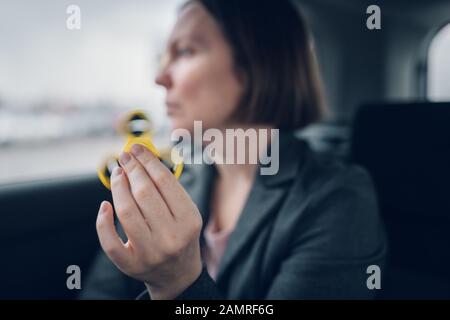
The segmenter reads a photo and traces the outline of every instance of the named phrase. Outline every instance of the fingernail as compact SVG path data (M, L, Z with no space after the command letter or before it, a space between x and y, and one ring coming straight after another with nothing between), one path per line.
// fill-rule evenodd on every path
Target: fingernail
M130 161L131 157L127 152L122 152L120 156L120 162L124 165L125 165Z
M142 145L138 144L133 144L131 148L131 153L132 151L133 155L138 156L144 152L144 147Z
M114 167L113 174L114 176L118 176L122 174L123 170L121 167L116 167L115 169Z
M106 203L107 203L106 201L102 201L100 208L100 212L102 213L106 212Z

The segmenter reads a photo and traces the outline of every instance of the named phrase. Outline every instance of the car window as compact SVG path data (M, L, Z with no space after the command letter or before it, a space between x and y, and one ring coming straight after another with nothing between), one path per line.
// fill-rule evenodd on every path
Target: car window
M120 149L123 143L122 137L118 136L114 129L122 114L128 110L138 108L148 110L156 126L164 130L163 90L152 84L158 65L158 53L163 49L165 40L175 19L180 0L150 1L139 0L129 1L77 1L76 6L64 1L47 0L35 2L20 0L16 1L1 1L0 6L0 97L0 184L16 181L93 172L105 156Z
M427 95L430 100L437 101L450 101L450 23L439 30L434 37L430 45L428 53L428 63L427 86Z

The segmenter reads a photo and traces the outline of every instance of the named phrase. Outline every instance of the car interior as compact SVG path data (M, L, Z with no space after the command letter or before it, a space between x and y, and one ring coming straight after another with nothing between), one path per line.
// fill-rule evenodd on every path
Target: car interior
M375 185L381 214L389 242L388 264L376 299L450 299L450 91L445 98L435 99L429 96L429 51L434 37L450 23L450 0L409 1L403 0L376 1L381 13L381 28L371 30L366 27L367 8L374 3L364 0L295 0L311 29L327 100L332 113L328 118L298 133L316 150L365 167L370 173ZM67 265L78 265L82 271L87 273L100 247L95 226L98 207L102 200L111 200L111 194L101 183L95 173L87 173L17 181L0 182L0 213L2 217L1 230L0 299L78 299L79 291L66 289ZM13 151L0 147L0 156ZM450 73L446 79L450 84Z

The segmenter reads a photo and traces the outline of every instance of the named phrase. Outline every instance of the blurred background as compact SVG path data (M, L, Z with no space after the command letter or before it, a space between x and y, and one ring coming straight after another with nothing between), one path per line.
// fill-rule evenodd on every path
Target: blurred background
M120 118L127 110L142 108L149 112L156 127L158 143L165 143L159 140L168 137L164 106L164 92L153 83L158 64L158 57L163 51L166 39L175 20L177 7L181 0L87 1L77 1L81 16L80 30L67 29L66 22L70 15L66 10L74 2L68 1L45 0L37 2L1 0L0 5L0 184L19 181L95 172L103 157L120 150L123 144L122 137L118 136L115 129Z
M66 25L69 15L66 11L72 1L43 0L38 2L1 0L0 5L0 184L19 181L95 172L97 166L106 155L119 150L123 143L122 138L116 135L115 127L121 114L131 109L142 108L148 111L156 127L156 144L168 143L167 121L164 110L164 91L153 83L158 63L158 56L162 51L181 0L86 1L82 0L75 2L81 10L81 29L69 30ZM382 6L382 29L375 35L364 31L363 6L349 5L342 2L338 5L323 1L299 1L313 30L328 101L335 114L333 125L314 126L304 131L304 136L312 140L312 144L321 150L333 142L338 153L345 154L348 140L347 125L355 106L366 101L385 98L427 98L433 101L450 100L450 24L431 25L440 6L427 6L418 2L410 4L403 1L388 2ZM352 45L345 48L347 41L353 41ZM322 19L332 14L334 19ZM417 38L422 37L420 48Z

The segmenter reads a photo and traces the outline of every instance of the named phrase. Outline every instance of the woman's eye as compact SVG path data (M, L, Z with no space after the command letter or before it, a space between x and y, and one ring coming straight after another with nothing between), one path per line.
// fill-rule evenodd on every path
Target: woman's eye
M181 48L176 51L177 56L188 56L192 54L193 52L193 50L189 48Z

